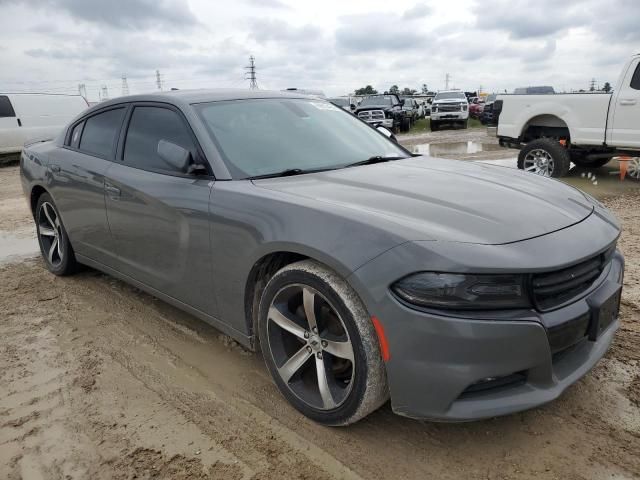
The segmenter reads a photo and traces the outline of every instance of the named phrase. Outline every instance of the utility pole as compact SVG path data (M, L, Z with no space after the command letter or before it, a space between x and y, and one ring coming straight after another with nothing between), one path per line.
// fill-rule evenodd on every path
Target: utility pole
M449 88L449 83L451 78L449 73L446 73L445 78L445 90L448 90Z
M124 73L122 76L122 96L126 96L129 95L129 88L126 75Z
M87 97L86 89L86 85L83 83L82 83L78 85L78 91L79 95L86 99Z
M258 86L256 77L256 73L255 60L252 54L249 58L249 64L246 68L247 72L244 78L250 81L250 89L258 89Z
M159 91L162 91L163 89L162 80L161 75L159 70L156 70L156 84Z

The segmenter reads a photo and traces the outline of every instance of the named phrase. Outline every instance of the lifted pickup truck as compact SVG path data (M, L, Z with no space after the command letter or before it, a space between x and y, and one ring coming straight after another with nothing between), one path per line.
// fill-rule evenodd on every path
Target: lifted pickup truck
M582 93L542 95L499 95L494 105L494 120L497 124L497 135L502 146L521 149L518 159L518 168L545 176L562 177L568 173L571 161L579 166L596 168L605 165L613 156L626 155L634 157L628 168L628 174L636 178L640 177L640 113L640 54L632 57L623 68L613 93Z

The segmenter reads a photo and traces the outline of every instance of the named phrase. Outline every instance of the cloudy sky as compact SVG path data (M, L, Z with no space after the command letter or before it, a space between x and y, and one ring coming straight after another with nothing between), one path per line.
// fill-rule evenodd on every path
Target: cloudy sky
M121 75L126 74L131 94L155 89L155 69L161 71L164 88L248 87L244 71L249 55L255 55L259 87L270 89L293 87L320 89L331 95L343 94L370 83L381 91L394 84L416 88L425 83L433 90L444 88L445 74L450 73L452 86L468 90L502 91L529 85L553 85L558 90L587 88L591 78L614 84L623 63L631 54L640 52L640 0L535 0L398 0L304 1L282 0L0 0L0 91L40 91L76 93L78 83L85 83L89 99L97 99L100 86L107 85L111 97L121 95Z

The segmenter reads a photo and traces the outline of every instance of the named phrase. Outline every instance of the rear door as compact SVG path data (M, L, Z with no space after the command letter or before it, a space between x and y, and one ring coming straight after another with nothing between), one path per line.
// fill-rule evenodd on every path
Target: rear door
M193 158L203 157L193 134L182 114L175 108L166 104L144 103L134 105L127 121L128 127L119 148L118 161L109 169L105 187L108 222L117 248L119 271L192 307L211 315L215 315L215 301L213 293L208 213L209 198L213 184L212 177L192 175L175 170L157 155L159 140L165 140L181 146L190 151Z
M106 265L112 265L114 258L114 247L107 223L104 196L104 177L114 158L117 144L127 108L123 105L103 110L77 122L67 132L64 146L56 149L50 154L48 168L51 180L50 191L58 208L74 249L75 253Z
M623 147L640 148L640 57L633 60L623 78L622 82L619 82L620 88L620 92L614 92L613 102L615 102L612 108L614 109L612 125L610 133L610 145L618 147Z

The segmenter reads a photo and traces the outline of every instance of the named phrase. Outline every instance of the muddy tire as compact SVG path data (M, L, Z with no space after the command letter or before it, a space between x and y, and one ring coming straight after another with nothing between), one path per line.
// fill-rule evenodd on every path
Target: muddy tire
M568 150L561 145L558 141L550 138L539 138L528 143L520 151L517 164L518 168L538 175L557 178L566 176L569 171L571 161Z
M61 218L51 196L47 193L43 193L38 199L35 212L36 230L39 244L42 256L47 269L56 275L61 276L69 275L78 271L79 265L76 260L74 252L69 240Z
M374 327L365 307L353 289L336 273L315 261L305 260L283 267L267 283L260 301L258 327L261 348L265 362L280 392L296 409L309 418L324 425L337 426L352 424L380 407L389 398L386 373Z

